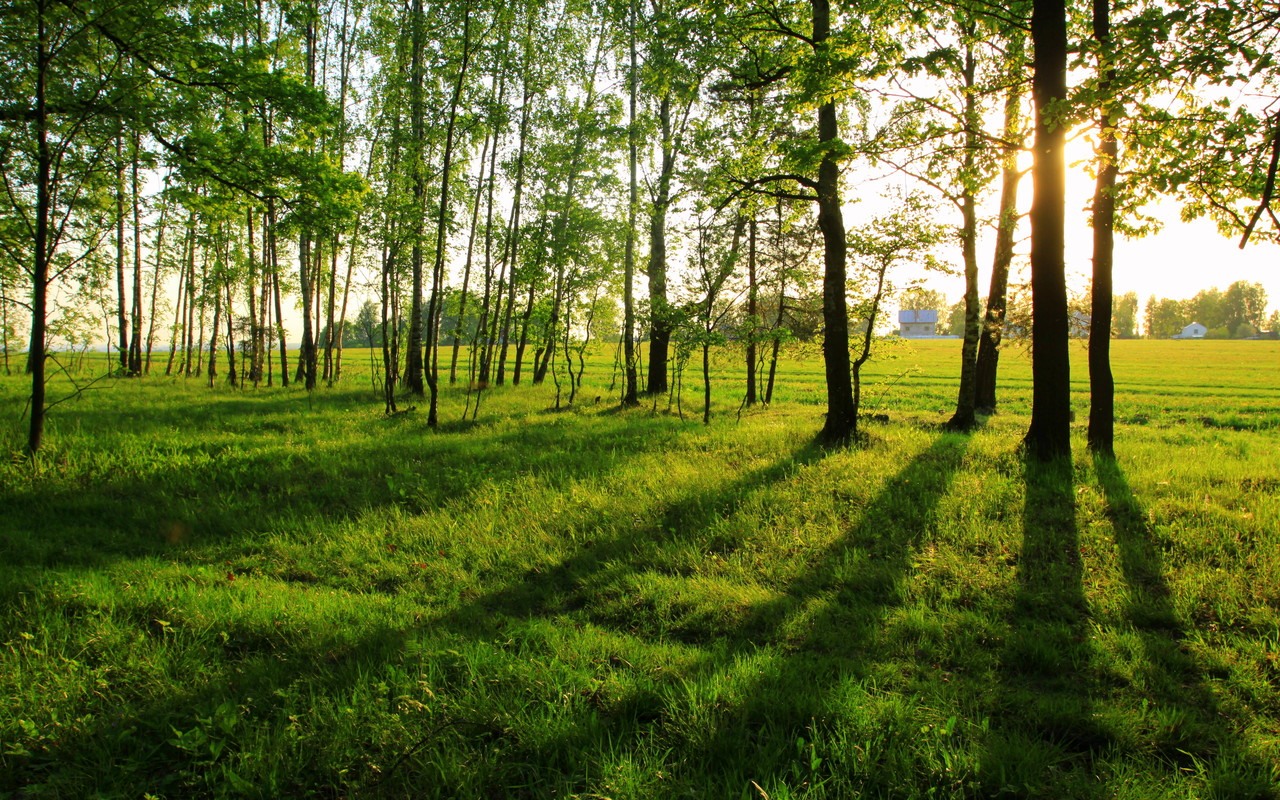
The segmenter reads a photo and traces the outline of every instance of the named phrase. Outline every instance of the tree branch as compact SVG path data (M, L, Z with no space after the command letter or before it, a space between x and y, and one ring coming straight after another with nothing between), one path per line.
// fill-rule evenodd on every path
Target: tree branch
M1277 174L1277 168L1280 163L1280 112L1273 116L1276 122L1271 135L1272 152L1263 192L1258 206L1245 228L1239 246L1241 250L1245 248L1257 223L1264 212L1269 212L1272 219L1280 226L1280 221L1276 221L1275 213L1271 212L1270 205L1274 193Z

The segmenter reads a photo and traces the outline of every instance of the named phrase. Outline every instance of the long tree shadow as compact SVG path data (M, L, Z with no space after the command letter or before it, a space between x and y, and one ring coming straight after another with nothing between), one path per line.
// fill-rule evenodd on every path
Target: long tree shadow
M497 615L520 618L555 615L587 609L604 586L616 584L619 577L653 567L655 559L665 547L680 540L706 547L704 533L713 522L732 514L735 508L752 494L786 478L797 469L822 459L826 452L816 443L808 443L736 478L728 484L720 484L705 492L694 492L673 503L651 507L637 507L631 524L622 526L612 538L585 537L576 552L555 564L534 566L507 583L457 609L440 621L446 625L468 627ZM588 611L589 615L605 625L620 621ZM631 626L629 633L645 633Z
M903 600L914 549L931 528L936 511L965 455L968 438L942 435L891 478L866 505L843 508L847 527L835 541L805 559L782 585L771 587L766 599L747 602L736 599L715 609L694 603L681 607L653 608L639 592L647 577L662 581L660 548L670 545L699 547L712 559L737 546L719 523L740 503L823 456L821 448L807 446L706 495L694 495L663 510L643 532L596 543L551 568L539 568L431 624L473 634L478 625L508 636L507 622L540 617L580 626L583 620L662 646L670 641L692 645L697 654L685 668L670 673L647 690L617 703L601 699L579 705L574 723L560 735L510 743L510 763L527 765L530 774L504 774L502 792L518 784L548 790L569 778L574 790L604 792L607 787L591 777L589 753L608 746L624 761L639 760L656 748L673 754L677 777L716 796L735 795L757 780L766 791L789 784L798 787L813 776L792 773L796 742L829 709L830 697L843 682L860 678L874 658L886 615ZM887 739L870 756L842 773L832 784L871 793L886 788L875 762L895 749ZM733 689L710 704L715 710L682 707L700 693L731 685ZM740 675L741 664L758 660L764 665ZM549 764L560 765L560 775L537 774Z
M1068 458L1043 462L1027 456L1024 469L1023 547L1018 561L1017 588L1010 610L1009 627L1000 656L998 685L992 688L989 704L991 729L977 774L986 795L1086 797L1094 793L1092 761L1110 745L1110 733L1095 720L1089 694L1091 651L1088 641L1088 613L1084 596L1072 463Z
M0 548L6 566L85 566L124 557L172 552L175 544L209 545L261 530L286 517L342 519L382 506L398 506L415 514L465 499L480 488L524 475L538 475L556 483L605 472L627 458L661 449L671 441L673 427L658 420L636 420L624 429L601 425L587 416L570 424L532 417L517 429L477 437L433 436L421 430L398 430L395 435L292 444L267 438L238 449L224 443L184 442L154 454L143 452L119 458L105 452L97 465L82 468L70 478L38 479L0 486ZM363 426L369 434L384 432L384 420L374 420ZM186 532L175 543L174 528Z
M756 784L765 795L820 789L830 796L879 796L909 789L892 782L911 770L889 769L889 761L914 758L910 740L919 730L903 719L887 723L869 717L838 733L830 729L831 716L849 713L847 691L869 677L874 663L882 656L887 618L906 601L913 558L932 533L939 505L963 463L970 439L958 434L942 434L910 460L861 507L852 508L842 534L807 562L774 599L754 605L735 627L722 634L733 650L708 665L733 687L727 694L736 699L698 729L681 734L687 753L684 766L690 773L720 774L728 783L715 789L734 794ZM729 675L738 662L762 657L755 674ZM701 675L701 679L715 685L716 675ZM819 757L817 739L826 747Z
M1144 687L1151 701L1146 710L1147 733L1157 757L1173 769L1200 771L1213 797L1268 798L1280 797L1280 764L1266 764L1248 753L1207 683L1202 670L1188 650L1186 632L1173 605L1172 594L1164 575L1163 556L1144 508L1131 489L1120 465L1112 458L1095 455L1094 464L1112 525L1123 577L1128 587L1128 620L1141 639L1145 662Z
M339 448L344 458L321 477L298 472L300 463L275 459L272 454L228 453L245 485L211 485L177 465L165 465L149 474L112 477L92 491L61 485L53 492L6 486L0 497L10 515L0 527L0 551L9 555L0 574L0 607L43 595L50 568L73 579L119 560L154 557L192 564L296 516L299 523L354 514L361 509L402 503L384 480L388 464L408 465L404 479L437 484L415 494L412 511L426 511L446 503L464 503L473 491L529 475L560 489L579 479L602 480L630 460L667 447L679 431L667 420L636 419L623 429L582 419L567 427L551 418L485 438L482 448L473 449L463 437L433 437L424 449L421 439L364 442ZM16 786L64 769L85 769L84 759L111 758L138 771L139 786L147 785L146 762L123 757L131 741L119 733L132 730L153 750L164 751L163 763L198 766L209 752L175 756L200 737L167 748L168 730L191 713L211 720L223 702L249 706L248 697L259 698L238 730L288 728L286 704L261 701L298 685L313 687L313 696L327 699L361 690L359 683L395 670L419 644L414 618L375 632L335 633L332 647L320 636L287 636L288 629L220 622L227 630L202 632L181 646L157 620L171 616L166 607L123 601L113 616L127 615L162 649L172 649L193 660L192 681L180 681L150 701L122 704L118 713L101 713L47 744L45 752L11 776ZM823 455L819 447L807 445L744 474L738 480L666 505L636 504L636 524L628 522L615 539L595 539L554 567L536 568L497 591L476 597L443 622L469 640L484 641L492 615L555 615L581 605L591 577L625 562L637 569L646 556L681 534L702 530L744 498ZM173 543L145 530L164 517L155 507L171 498L175 486L199 507L207 502L221 510L227 498L235 498L219 522L193 543ZM557 536L573 525L590 526L580 512L568 508L547 522ZM72 598L60 598L63 613L90 620L103 611ZM286 502L256 490L258 486L294 486L301 496ZM493 730L485 721L458 716L449 723L462 730ZM336 510L325 498L349 491L355 496ZM352 772L346 786L378 783L372 777ZM344 765L337 757L318 774L330 774ZM318 587L298 583L299 598ZM190 610L191 623L200 624L200 611ZM77 540L86 531L98 531L86 541Z

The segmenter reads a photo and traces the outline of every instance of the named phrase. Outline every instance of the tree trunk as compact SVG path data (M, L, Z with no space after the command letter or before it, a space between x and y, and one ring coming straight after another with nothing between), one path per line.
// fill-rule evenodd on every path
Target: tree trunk
M748 254L747 333L747 340L745 360L746 372L746 390L744 405L749 407L757 404L757 376L756 376L758 316L757 257L757 222L753 213L748 224Z
M198 378L203 372L204 353L203 349L207 312L209 279L208 270L208 249L204 248L202 252L199 305L198 313L199 329L197 338L193 341L193 351L196 357L195 368L195 373Z
M313 391L316 385L315 362L316 358L313 334L313 293L311 285L311 264L312 260L310 232L303 230L299 240L299 259L300 291L303 301L302 320L303 326L298 369L301 375L295 375L295 379L301 378L307 391Z
M412 291L404 382L407 389L411 394L421 397L426 393L423 378L422 342L423 258L421 242L425 235L425 154L423 148L425 132L424 75L422 62L423 36L423 0L413 0L411 13L410 112L412 150L410 167L414 204L412 245L411 249Z
M148 328L145 347L145 357L143 367L144 374L149 374L155 338L156 309L158 298L159 287L162 277L162 261L168 209L168 204L162 200L160 216L158 223L156 242L154 268L148 320Z
M2 344L4 369L6 376L11 375L10 360L9 318L8 314L9 300L6 286L0 277L0 344Z
M1112 323L1115 198L1119 148L1115 129L1120 115L1109 94L1115 75L1111 63L1110 0L1093 0L1093 34L1099 45L1099 70L1102 75L1099 90L1101 96L1099 125L1100 133L1097 176L1093 204L1093 273L1091 297L1091 316L1088 358L1090 381L1090 407L1088 442L1090 450L1104 456L1114 456L1114 380L1111 369L1109 349Z
M977 149L982 146L978 129L980 122L975 89L976 64L971 43L966 45L964 68L964 123L965 127L964 184L961 200L962 223L961 232L962 255L965 273L965 320L961 359L961 371L956 410L947 424L952 430L970 431L976 425L976 364L981 328L980 319L981 313L978 286L977 242L977 216L975 190L971 183L974 179ZM972 42L971 35L965 41Z
M526 89L523 98L511 216L499 264L499 272L488 338L481 361L479 379L481 386L487 386L490 376L494 349L501 343L501 351L497 379L499 386L503 383L508 338L515 296L515 271L519 255L518 243L523 194L525 161L532 96ZM494 174L491 170L490 196L492 196ZM508 295L504 304L503 296L505 291Z
M194 258L195 238L195 213L190 212L187 233L183 248L183 254L181 263L175 313L168 357L165 372L166 376L172 375L176 354L181 345L180 332L185 326L186 308L190 301L190 288L187 283L189 267Z
M393 414L397 411L395 399L395 389L397 382L398 355L395 351L392 343L395 321L392 309L392 292L394 277L396 249L393 244L388 246L384 253L381 278L381 320L383 371L383 387L384 410L387 415Z
M119 359L121 370L127 374L129 366L129 320L126 307L127 301L125 281L125 171L123 145L123 131L116 135L116 270L118 303L119 351Z
M766 406L772 403L772 398L774 387L781 341L781 337L778 331L783 323L785 310L785 274L780 280L778 299L778 309L773 328L770 362L763 401Z
M143 370L142 355L142 259L141 246L142 242L140 218L139 155L139 134L135 132L132 143L131 176L131 189L133 244L133 256L132 329L129 347L129 373L135 376L140 376Z
M432 292L428 310L426 338L426 381L429 391L428 425L434 427L438 421L438 367L439 317L443 303L444 264L449 214L450 184L457 119L471 56L471 32L472 10L469 2L465 5L462 35L462 58L451 99L442 160L440 197L437 217L436 248L432 277Z
M196 272L196 250L199 245L193 228L192 234L193 238L188 265L189 272L187 282L188 299L184 329L184 336L185 342L182 374L186 377L191 377L193 368L193 359L196 353L197 343L195 339L197 307L197 301L201 304L199 313L203 316L203 283L197 293ZM201 249L202 279L203 277L203 262L205 255L203 248ZM192 220L192 226L196 224L193 211Z
M629 199L624 261L624 367L625 377L622 406L638 406L638 391L635 346L635 316L634 289L636 221L638 209L638 148L637 109L638 83L637 40L637 0L631 0L629 15L629 53L630 57L629 82L628 154L629 168Z
M289 374L287 344L287 336L283 321L281 289L279 279L279 267L276 235L275 237L276 224L273 200L268 200L265 228L270 255L269 259L274 305L275 321L279 344L282 387L289 387Z
M331 243L330 262L327 278L328 278L324 348L323 379L331 386L334 380L334 351L335 347L337 300L336 292L338 265L340 250L340 237L335 235Z
M228 381L233 387L241 384L237 379L236 343L234 333L234 320L233 305L234 301L232 288L233 282L229 275L225 281L226 303L226 317L228 368Z
M339 119L336 142L339 164L345 170L347 122L346 115L352 57L351 32L359 23L359 12L354 22L349 20L350 0L343 0L342 19L340 31L340 68L338 109ZM340 379L343 344L352 270L359 246L360 222L358 217L354 227L345 273L339 316L335 326L332 309L330 313L331 339L334 343L335 352L330 366L329 379L331 385ZM336 282L336 263L331 279ZM373 163L372 158L369 163L370 169ZM337 242L335 238L335 258ZM366 181L370 175L366 172Z
M659 119L662 137L662 157L650 222L650 248L647 273L650 299L650 335L648 379L645 393L654 395L668 392L668 370L671 333L671 311L668 300L666 230L668 213L671 202L671 185L674 173L675 153L671 120L671 99L669 93L662 96L659 107Z
M820 163L817 183L818 223L824 242L823 310L824 330L823 350L827 393L827 417L820 437L829 444L848 441L857 435L857 406L854 399L850 370L848 315L846 297L846 234L843 221L838 164L828 148ZM820 144L827 148L833 147L839 142L838 115L835 101L828 101L818 108L818 131ZM811 0L814 44L819 49L824 47L830 32L830 0Z
M884 294L885 281L889 265L888 261L881 263L877 271L877 284L867 319L866 327L863 333L863 340L860 354L852 363L853 399L855 411L860 407L861 393L861 369L871 356L874 331L874 323L879 313Z
M996 384L1001 343L1007 307L1008 278L1014 252L1015 234L1018 220L1017 199L1021 173L1017 163L1024 135L1022 113L1022 89L1016 81L1009 89L1006 99L1005 110L1002 180L1000 199L1000 217L998 221L991 279L981 334L976 366L975 409L978 413L995 414L997 407ZM1012 69L1022 70L1022 36L1016 34L1010 45L1009 60Z
M47 339L46 333L49 273L49 225L51 213L51 177L52 157L48 141L47 81L50 57L43 3L37 3L37 52L35 98L36 114L36 210L32 280L32 309L31 336L27 366L32 382L27 452L32 458L39 451L43 437L46 408L45 370Z
M461 344L461 330L464 322L474 255L475 242L478 232L481 201L484 194L483 189L491 139L491 134L486 134L480 160L472 211L470 229L464 266L464 273L456 322L453 329L449 376L450 385L456 384L457 361ZM494 150L495 155L497 149L495 141ZM491 215L489 221L490 225L492 221Z
M222 295L216 284L216 276L213 290L214 300L214 313L209 345L208 365L207 374L208 386L212 388L215 384L217 369L217 348L219 327L221 323L222 301Z
M258 267L258 255L255 238L254 211L251 207L245 214L247 273L247 299L249 311L249 321L247 353L243 360L248 362L248 380L257 386L260 379L259 351L257 347L259 342L258 329L258 281L266 281Z
M1068 320L1064 258L1065 174L1064 149L1066 126L1060 116L1067 92L1067 32L1065 0L1034 0L1032 22L1034 57L1033 91L1036 108L1036 125L1034 163L1034 196L1031 213L1032 357L1033 391L1031 423L1024 442L1038 458L1046 460L1070 455L1070 382Z

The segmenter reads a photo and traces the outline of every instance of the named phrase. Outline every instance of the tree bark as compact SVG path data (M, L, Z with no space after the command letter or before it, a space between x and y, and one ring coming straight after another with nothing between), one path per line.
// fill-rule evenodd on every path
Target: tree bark
M470 228L457 319L453 329L449 376L450 385L456 384L457 363L461 342L461 331L465 317L475 246L479 225L479 213L486 174L487 160L492 133L487 133L483 144L473 203ZM490 214L488 221L491 226L493 220ZM494 150L495 156L497 148L495 141Z
M757 221L753 213L748 222L748 254L747 259L748 269L747 318L747 341L745 358L746 376L746 392L744 400L744 406L754 406L757 402L757 377L756 373L757 359L758 305L757 264Z
M309 392L315 389L317 374L317 352L315 332L313 328L313 314L315 302L315 290L312 284L312 232L304 227L299 240L299 262L300 290L303 302L303 326L300 359L300 367L305 388ZM307 11L306 34L306 81L309 88L314 88L316 83L316 55L317 35L315 17L318 11L312 6Z
M414 203L412 243L410 257L412 274L411 305L406 350L404 385L411 394L421 397L425 395L423 352L423 262L422 241L425 235L425 199L426 189L424 140L425 134L424 70L422 62L424 13L422 0L413 0L411 9L410 106L410 132L412 144L410 170Z
M143 365L143 374L149 374L155 337L156 307L158 300L159 287L162 276L162 261L168 209L168 202L162 202L156 240L155 257L150 305L150 311L148 315L148 328L145 347L145 357Z
M119 359L121 370L127 374L129 367L129 320L126 307L127 301L125 278L125 221L124 194L125 172L123 146L123 131L117 134L115 143L116 159L116 270L118 305L119 349Z
M1001 192L1000 197L1000 217L998 221L991 279L980 339L976 368L975 408L978 413L995 414L997 407L996 388L1000 350L1007 307L1008 279L1014 252L1015 235L1018 218L1017 199L1021 175L1017 162L1024 135L1022 113L1022 90L1016 82L1009 88L1006 98ZM1021 70L1022 38L1018 34L1010 44L1010 63L1016 70Z
M48 36L44 14L46 4L41 0L37 4L37 51L35 96L36 118L36 210L32 280L32 313L31 336L27 365L32 385L27 451L32 458L41 448L46 410L45 370L47 339L46 333L49 271L49 226L51 211L51 171L52 159L48 139L47 83L50 58Z
M1065 0L1034 0L1032 18L1032 39L1034 47L1033 91L1036 108L1036 125L1034 163L1034 196L1031 213L1032 357L1033 391L1031 423L1024 443L1041 460L1070 456L1070 381L1068 321L1064 257L1065 167L1064 156L1065 128L1061 107L1067 96L1067 30Z
M777 315L773 326L770 361L764 395L764 403L767 407L771 403L775 383L781 340L781 336L778 331L784 321L785 307L785 288L786 284L785 275L780 278Z
M499 272L493 307L491 311L492 320L480 366L479 381L481 386L487 386L490 379L494 349L501 343L500 363L497 372L497 382L500 386L503 382L508 339L515 295L515 271L519 253L518 244L523 194L525 163L532 94L526 89L523 97L518 149L516 159L516 173L510 220L499 263ZM493 187L491 173L490 196ZM508 295L505 303L503 298L504 292Z
M279 344L282 387L289 387L289 374L287 344L287 336L283 321L281 289L279 279L279 267L277 247L275 214L273 201L268 200L265 225L267 244L270 254L269 258L275 319Z
M1099 46L1099 70L1102 74L1099 89L1101 96L1099 125L1100 129L1097 176L1093 204L1093 273L1091 297L1091 317L1088 356L1090 383L1090 410L1087 445L1095 454L1114 456L1114 379L1111 369L1109 349L1112 323L1115 198L1119 148L1115 129L1120 115L1109 95L1115 76L1111 61L1110 0L1093 0L1093 34Z
M133 136L131 166L131 194L133 241L133 274L131 324L132 329L129 347L128 369L130 374L140 377L143 368L142 357L142 270L139 175L139 135L136 131Z
M440 198L437 217L436 248L432 277L432 292L427 314L425 374L429 392L428 425L434 427L438 422L438 367L439 317L443 301L443 284L452 162L458 112L460 108L471 56L471 6L469 1L464 8L462 58L450 104L442 163Z
M965 274L965 322L962 346L960 382L956 410L947 424L952 430L970 431L976 424L976 364L980 333L980 301L978 288L976 192L973 184L977 149L981 146L976 91L976 63L971 42L966 46L963 78L964 82L963 118L965 127L964 186L961 197L962 226L961 231L962 254Z
M823 310L824 330L823 352L827 393L827 417L820 435L828 443L848 442L857 435L857 407L854 399L850 367L848 313L846 298L847 269L846 264L847 249L839 181L839 166L831 150L839 141L838 115L835 101L827 101L818 108L818 137L825 150L819 166L817 186L818 222L824 241ZM830 0L811 0L814 44L819 53L824 51L830 32Z
M650 223L650 248L647 273L650 301L650 332L649 365L646 394L662 394L668 391L668 370L671 333L671 311L668 300L666 230L676 156L671 121L671 98L669 92L661 98L659 106L659 120L662 138L661 166L656 186Z
M637 0L631 0L629 8L629 116L628 137L629 199L624 259L624 389L621 401L623 406L638 406L638 390L635 345L635 316L634 287L636 226L638 207L638 139L637 116L638 78L637 38Z

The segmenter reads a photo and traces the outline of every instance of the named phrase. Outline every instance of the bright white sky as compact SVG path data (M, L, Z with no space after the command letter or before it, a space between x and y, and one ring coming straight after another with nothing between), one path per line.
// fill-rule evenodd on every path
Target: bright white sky
M1244 280L1262 284L1266 290L1270 312L1280 308L1280 247L1266 243L1250 243L1245 250L1238 249L1238 240L1221 235L1212 220L1181 221L1179 204L1169 199L1149 207L1148 212L1165 223L1160 231L1142 239L1117 238L1115 247L1114 290L1117 295L1132 291L1138 293L1140 319L1149 296L1184 300L1207 288L1226 289L1233 281ZM1093 190L1093 180L1081 166L1070 166L1068 180L1066 266L1072 291L1084 292L1092 266L1092 233L1087 216ZM925 276L925 286L945 293L952 303L963 298L963 278L933 274ZM989 285L993 238L989 233L979 246L980 292L985 297ZM1024 219L1015 267L1022 272L1010 280L1025 282L1029 232ZM1077 164L1088 157L1089 143L1079 136L1069 148L1068 164ZM1030 174L1021 183L1019 198L1024 212L1029 208L1032 187ZM938 254L959 269L958 245Z

